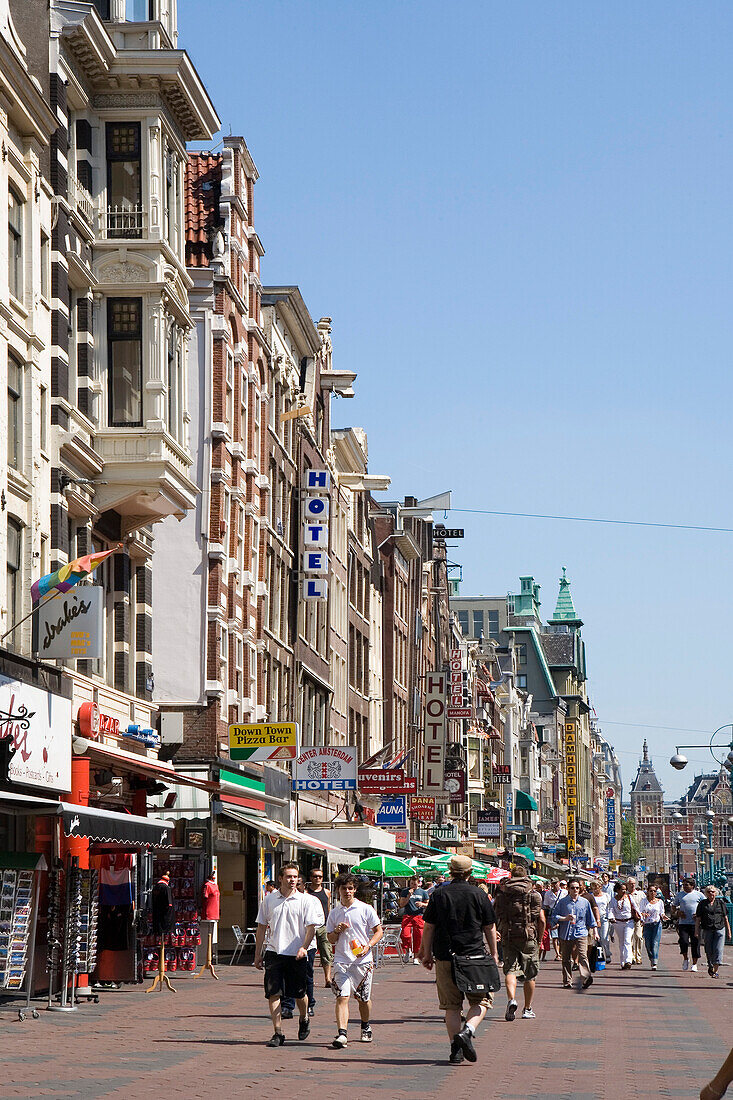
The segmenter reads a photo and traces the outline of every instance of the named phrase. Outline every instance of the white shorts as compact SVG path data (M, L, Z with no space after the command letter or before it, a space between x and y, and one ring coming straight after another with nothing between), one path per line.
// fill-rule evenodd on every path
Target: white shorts
M358 1001L367 1002L371 999L371 993L373 970L373 962L361 962L357 960L349 965L334 963L332 970L332 978L331 987L337 997L348 998L352 993Z

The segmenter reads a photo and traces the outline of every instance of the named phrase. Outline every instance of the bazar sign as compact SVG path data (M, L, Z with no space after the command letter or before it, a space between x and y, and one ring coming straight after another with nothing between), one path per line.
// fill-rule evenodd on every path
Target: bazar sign
M447 678L445 673L434 671L426 674L425 705L425 738L423 791L444 801L446 797L443 789L445 749L447 723L446 708Z
M293 765L294 770L292 787L294 791L319 790L355 790L357 783L357 750L355 746L319 746L303 749Z
M76 659L89 659L103 657L104 641L103 591L101 586L83 586L64 595L63 600L53 599L39 605L36 612L37 622L37 641L35 650L42 658Z
M298 728L296 723L260 724L229 725L229 755L232 760L258 761L293 759L297 756Z
M410 798L410 817L421 822L431 823L435 820L436 812L436 803L435 798L419 796Z
M11 782L33 787L48 788L61 792L71 790L71 755L72 709L70 700L0 675L0 740L10 740L16 751L10 762L8 776Z
M77 716L81 736L93 740L98 740L101 734L107 734L115 736L119 735L119 720L100 711L96 703L92 701L86 701L80 705Z

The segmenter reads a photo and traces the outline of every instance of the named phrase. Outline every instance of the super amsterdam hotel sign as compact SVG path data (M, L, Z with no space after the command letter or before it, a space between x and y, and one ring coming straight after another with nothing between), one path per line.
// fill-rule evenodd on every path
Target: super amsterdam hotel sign
M0 739L11 739L16 750L9 767L9 777L12 782L20 785L62 792L71 790L71 701L38 688L0 675Z

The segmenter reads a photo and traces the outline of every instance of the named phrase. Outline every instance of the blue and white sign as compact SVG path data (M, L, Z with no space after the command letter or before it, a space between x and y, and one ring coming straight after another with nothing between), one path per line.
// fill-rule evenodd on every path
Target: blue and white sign
M607 787L607 794L606 807L607 827L606 829L608 846L612 849L616 842L616 828L615 805L614 791L612 787Z
M376 813L375 822L376 826L382 826L406 828L407 824L407 817L406 796L402 795L386 799L383 799Z
M507 825L513 824L513 792L509 789L506 795L506 809L505 820Z
M304 748L294 762L293 775L293 790L298 791L332 790L336 791L355 790L357 783L357 750L355 746L316 746Z

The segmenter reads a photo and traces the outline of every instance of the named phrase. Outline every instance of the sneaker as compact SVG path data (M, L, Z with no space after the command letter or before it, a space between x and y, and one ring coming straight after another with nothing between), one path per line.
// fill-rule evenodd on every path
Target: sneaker
M420 964L420 960L416 957L414 957L412 961L413 961L413 965L419 966Z
M315 1014L315 1006L311 1005L309 1005L308 1010L308 1016L312 1018Z
M362 1026L361 1031L361 1042L365 1043L369 1043L373 1041L373 1035L372 1030L370 1025Z
M332 1042L332 1048L337 1049L342 1049L346 1047L348 1042L347 1035L339 1032L336 1036Z
M265 1044L269 1047L278 1047L284 1045L285 1041L285 1036L281 1033L275 1032L270 1040Z
M465 1058L470 1062L475 1063L477 1060L477 1054L473 1042L473 1036L471 1032L465 1024L455 1038L462 1048Z
M689 968L689 963L688 959L684 958L683 961L682 967L683 971L687 971Z
M298 1040L305 1040L310 1035L310 1022L307 1016L305 1018L301 1018L299 1022L298 1035Z
M708 964L707 971L708 969L708 974L712 977L714 974L714 969L712 965Z
M513 1000L508 1002L507 1007L505 1013L505 1020L510 1022L514 1021L518 1006L517 1002Z
M651 965L651 969L655 971L657 970L657 965L656 963L652 963Z
M464 1062L464 1053L461 1045L455 1037L451 1043L451 1049L449 1059L450 1064L460 1064Z
M592 985L594 980L592 975L590 975L582 982L582 987L584 990L588 988Z
M693 963L690 968L691 971L693 972L697 972L698 968L696 963Z
M720 977L719 973L714 971L711 976L714 979L719 979Z
M524 1008L522 1015L522 1019L535 1019L536 1015L534 1011L530 1008Z

